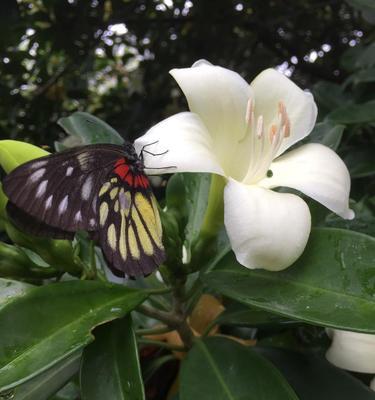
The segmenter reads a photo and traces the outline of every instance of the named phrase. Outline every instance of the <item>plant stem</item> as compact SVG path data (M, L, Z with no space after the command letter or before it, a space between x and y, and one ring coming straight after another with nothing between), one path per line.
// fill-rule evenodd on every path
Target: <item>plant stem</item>
M136 334L140 336L149 335L154 335L166 333L170 332L174 329L166 325L163 326L157 326L152 328L138 329L136 330Z
M178 332L187 349L191 348L194 340L194 335L186 320L187 314L184 309L185 287L185 278L180 279L176 278L172 289L173 303L173 312L167 312L150 307L146 305L140 305L137 309L137 311L147 316L165 323L170 328Z
M191 348L193 344L194 339L194 335L191 329L186 320L187 314L184 309L185 287L185 278L181 279L176 279L173 291L174 313L180 317L180 322L176 328L176 329L185 345L187 348Z
M161 295L166 294L172 292L173 289L169 287L163 287L165 288L161 288L147 289L145 290L151 295Z
M143 344L153 345L156 346L168 349L172 351L177 351L186 352L187 350L187 348L183 346L173 345L172 345L168 343L154 340L146 339L141 338L143 339L138 339L138 343Z
M176 328L181 321L174 313L158 310L143 304L139 306L138 306L136 310L141 313L149 317L163 322L170 327L175 328Z

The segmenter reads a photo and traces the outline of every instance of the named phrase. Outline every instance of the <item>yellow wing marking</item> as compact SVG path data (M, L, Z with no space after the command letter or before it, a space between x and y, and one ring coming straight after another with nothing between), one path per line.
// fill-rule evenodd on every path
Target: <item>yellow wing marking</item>
M159 217L158 213L155 215L154 209L148 199L144 195L140 193L136 193L135 198L135 203L138 210L144 221L150 233L152 238L156 244L160 249L163 249L162 241L161 228L161 224L156 221L160 218Z
M105 226L104 225L107 219L109 210L108 205L106 202L102 202L101 206L100 204L99 215L99 221L101 226Z
M119 202L120 201L116 200L114 206L114 210L116 213L119 212Z
M115 177L111 178L110 182L113 183L117 183L118 181L119 180Z
M131 195L129 191L125 192L123 188L121 188L118 197L120 208L123 212L124 211L126 217L128 216L130 208L131 202Z
M114 188L110 191L110 196L111 200L115 200L114 199L117 195L119 191L120 190L116 187Z
M126 223L125 216L123 211L121 211L121 226L120 231L119 248L120 254L123 260L126 261L127 257L126 239L126 235L125 231Z
M130 225L128 229L128 235L129 245L129 249L131 254L134 259L139 259L140 257L140 251L137 242L134 230L132 226Z
M115 251L116 249L117 238L115 226L113 223L108 227L107 234L107 240L110 247Z
M140 218L136 208L132 208L131 218L133 219L138 235L140 243L146 255L152 255L154 251L153 250L153 246L149 236Z
M158 205L157 204L156 199L152 194L151 198L151 202L153 209L156 221L156 226L158 234L160 237L161 239L162 235L162 226L158 209Z
M110 182L105 182L102 186L99 192L99 196L101 196L105 194L109 189L111 186Z

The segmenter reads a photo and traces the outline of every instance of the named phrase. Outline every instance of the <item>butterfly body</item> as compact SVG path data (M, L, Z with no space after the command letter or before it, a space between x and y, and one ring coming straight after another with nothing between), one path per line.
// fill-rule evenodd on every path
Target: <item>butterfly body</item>
M85 230L98 241L110 268L118 276L128 276L135 277L149 274L163 262L165 257L162 241L162 230L156 200L152 192L149 181L144 172L143 160L136 153L132 144L127 143L123 146L102 144L83 146L40 158L21 165L4 178L3 187L9 199L7 208L10 218L22 229L35 235L56 238L73 238L76 231Z

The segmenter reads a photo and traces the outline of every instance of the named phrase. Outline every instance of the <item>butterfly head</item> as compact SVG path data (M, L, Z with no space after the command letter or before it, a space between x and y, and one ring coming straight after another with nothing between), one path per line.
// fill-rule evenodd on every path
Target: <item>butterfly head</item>
M124 148L126 155L126 157L132 167L138 171L143 171L144 169L143 157L139 157L136 152L134 147L133 144L129 143L125 143Z

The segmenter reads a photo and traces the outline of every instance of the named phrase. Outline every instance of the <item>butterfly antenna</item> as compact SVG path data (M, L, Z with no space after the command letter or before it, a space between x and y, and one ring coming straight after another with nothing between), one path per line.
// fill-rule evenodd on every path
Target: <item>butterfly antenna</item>
M173 166L161 167L148 167L144 166L144 169L151 169L155 170L164 169L168 169L177 168L177 166Z
M143 161L144 158L143 153L146 153L152 156L160 156L165 154L168 153L169 150L165 150L164 152L160 153L154 153L147 150L145 150L145 148L155 144L159 142L160 141L155 141L144 145L141 150L140 155L141 160Z

